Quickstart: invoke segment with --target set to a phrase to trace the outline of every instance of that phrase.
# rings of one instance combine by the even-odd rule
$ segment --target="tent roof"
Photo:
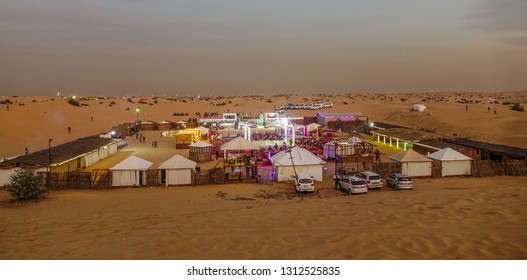
[[[31,153],[26,156],[24,155],[2,162],[0,166],[13,167],[17,165],[23,166],[47,166],[50,164],[49,157],[50,152],[52,158],[51,165],[60,164],[67,161],[72,160],[85,154],[95,151],[100,148],[115,143],[119,141],[115,139],[102,138],[97,135],[77,139],[77,140],[54,146],[52,145],[48,148]]]
[[[425,157],[427,156],[422,155],[411,149],[389,156],[389,160],[390,159],[400,162],[430,162],[433,160],[432,159]]]
[[[448,147],[446,148],[438,151],[428,155],[426,156],[432,159],[443,161],[461,161],[472,160],[471,158],[452,149]]]
[[[271,157],[271,162],[276,166],[292,166],[292,160],[294,164],[299,166],[304,165],[315,165],[326,164],[323,160],[316,156],[312,153],[305,149],[297,146],[291,148],[291,153],[283,151],[280,152]]]
[[[360,143],[365,142],[360,137],[354,136],[352,136],[346,139],[344,139],[345,142],[350,143]]]
[[[225,150],[258,150],[261,148],[260,147],[256,145],[242,137],[238,137],[224,144],[220,147],[220,150],[224,151]]]
[[[169,121],[165,120],[161,121],[158,123],[161,124],[164,123],[162,124],[167,123],[171,123]]]
[[[203,141],[199,141],[199,142],[194,143],[188,146],[191,147],[206,147],[215,146],[211,144]]]
[[[158,167],[158,169],[193,169],[196,167],[197,163],[180,155],[174,155],[174,156],[167,160],[161,163]]]
[[[323,126],[317,123],[312,123],[307,125],[308,127],[311,126],[318,126],[316,127],[321,126]]]
[[[109,169],[112,170],[136,170],[145,171],[149,169],[153,164],[152,162],[145,160],[134,155],[132,155],[127,158]]]
[[[203,134],[204,131],[207,132],[209,131],[209,128],[201,126],[199,126],[195,129],[199,129]]]

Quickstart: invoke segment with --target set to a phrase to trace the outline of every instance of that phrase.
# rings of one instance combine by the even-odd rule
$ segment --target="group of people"
[[[139,132],[134,135],[136,135],[136,139],[143,143],[145,143],[146,139],[146,137],[141,133],[143,132]]]
[[[186,113],[179,113],[177,112],[172,115],[174,116],[187,116],[190,114]]]
[[[210,118],[217,117],[219,116],[219,112],[204,112],[203,116],[206,118]],[[198,113],[200,112],[195,113],[199,116]]]

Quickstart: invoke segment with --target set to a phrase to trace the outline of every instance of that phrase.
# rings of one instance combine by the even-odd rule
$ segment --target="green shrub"
[[[10,177],[10,183],[4,186],[5,190],[10,193],[10,195],[17,199],[26,200],[31,199],[35,199],[44,197],[47,192],[43,179],[32,169],[17,169]]]

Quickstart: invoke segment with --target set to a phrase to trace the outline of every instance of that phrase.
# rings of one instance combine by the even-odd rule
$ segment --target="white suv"
[[[294,179],[295,190],[298,192],[314,192],[314,182],[313,177],[308,174],[298,174]]]
[[[338,183],[338,186],[341,191],[344,191],[351,195],[352,194],[368,193],[367,182],[363,179],[362,178],[355,176],[343,176]]]
[[[365,180],[367,183],[369,189],[380,188],[384,185],[383,184],[381,177],[376,173],[369,171],[364,171],[356,174],[355,176],[359,177]]]

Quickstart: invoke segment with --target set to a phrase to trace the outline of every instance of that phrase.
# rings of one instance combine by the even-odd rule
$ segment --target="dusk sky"
[[[527,0],[327,0],[314,1],[304,0],[230,1],[208,0],[179,1],[175,0],[94,0],[86,1],[64,0],[0,0],[0,95],[53,95],[59,92],[65,95],[230,95],[294,93],[405,92],[456,91],[494,91],[527,90]]]

